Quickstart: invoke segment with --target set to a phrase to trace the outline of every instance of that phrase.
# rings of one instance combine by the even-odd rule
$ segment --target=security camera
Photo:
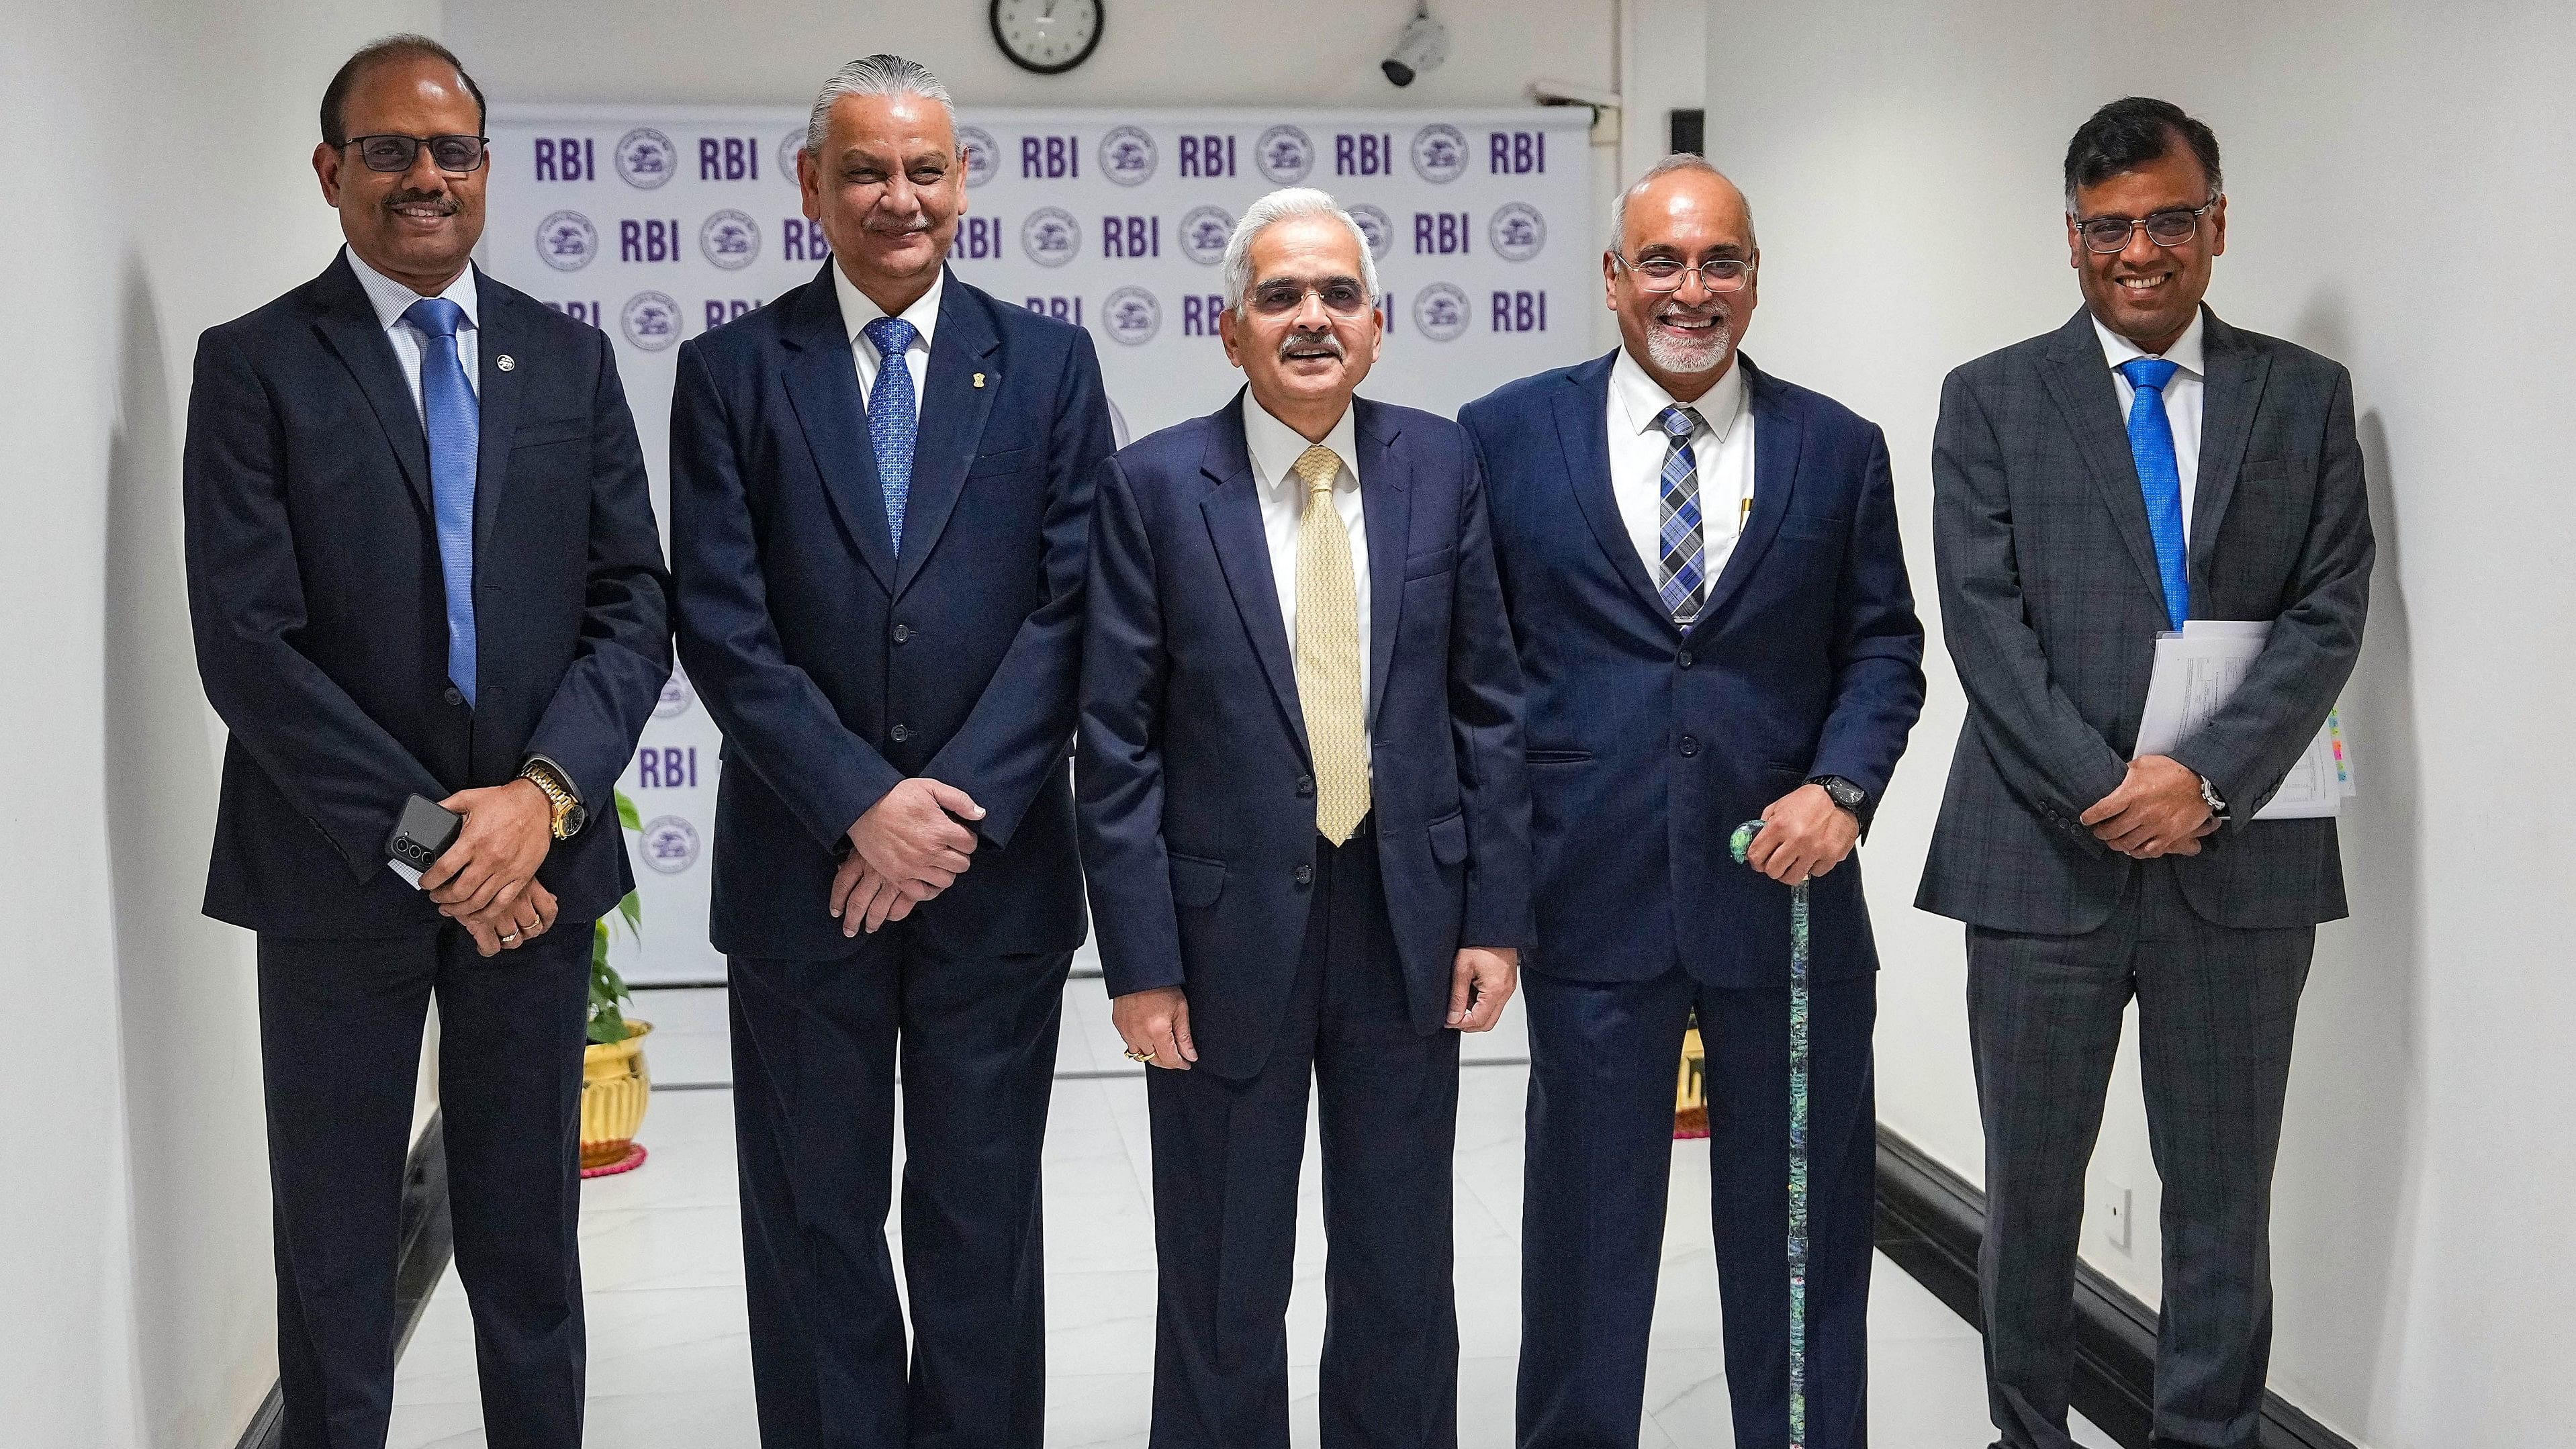
[[[1448,58],[1449,36],[1445,25],[1428,15],[1427,8],[1420,11],[1401,33],[1393,51],[1382,63],[1382,69],[1389,80],[1398,87],[1408,86],[1420,74],[1436,68]]]

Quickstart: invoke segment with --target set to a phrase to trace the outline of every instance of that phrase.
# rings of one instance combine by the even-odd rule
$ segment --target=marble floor
[[[744,1308],[721,991],[646,993],[637,1012],[657,1023],[649,1051],[658,1088],[643,1135],[652,1157],[641,1171],[588,1183],[581,1230],[590,1340],[589,1443],[621,1449],[748,1449],[756,1443]],[[1106,996],[1096,976],[1071,982],[1046,1157],[1050,1383],[1047,1445],[1143,1447],[1148,1417],[1154,1279],[1144,1092],[1109,1028]],[[1503,1449],[1511,1443],[1525,1046],[1516,1005],[1495,1034],[1471,1040],[1461,1087],[1456,1238],[1461,1341],[1460,1440],[1463,1449]],[[1707,1225],[1707,1157],[1702,1144],[1676,1143],[1664,1268],[1653,1334],[1640,1449],[1722,1449],[1733,1444],[1718,1350],[1719,1305]],[[1988,1442],[1976,1332],[1882,1256],[1873,1279],[1871,1420],[1879,1449],[1982,1449]],[[399,1367],[392,1449],[459,1449],[483,1444],[468,1313],[452,1268],[432,1299]],[[1320,1185],[1306,1173],[1291,1331],[1292,1441],[1302,1449],[1316,1442],[1314,1391],[1322,1328]],[[2109,1438],[2079,1421],[2076,1438],[2089,1449],[2112,1449]]]

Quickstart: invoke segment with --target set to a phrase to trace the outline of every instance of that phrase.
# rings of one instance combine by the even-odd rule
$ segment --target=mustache
[[[1285,362],[1292,351],[1304,349],[1324,349],[1337,359],[1345,358],[1346,350],[1338,337],[1329,331],[1318,332],[1296,331],[1283,339],[1277,351],[1278,359]]]
[[[1711,297],[1695,308],[1675,301],[1668,301],[1658,305],[1652,315],[1655,320],[1689,320],[1693,321],[1712,320],[1722,325],[1731,322],[1731,308],[1723,301]]]
[[[425,204],[435,206],[442,215],[454,215],[459,209],[459,204],[453,195],[442,191],[427,191],[414,188],[405,188],[392,193],[383,204],[386,209]]]

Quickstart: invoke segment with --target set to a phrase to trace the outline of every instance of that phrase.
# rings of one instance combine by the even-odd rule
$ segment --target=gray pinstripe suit
[[[2318,924],[2347,914],[2334,821],[2250,821],[2320,726],[2360,647],[2373,547],[2348,373],[2316,353],[2206,317],[2206,408],[2188,556],[2193,618],[2276,621],[2266,649],[2221,713],[2173,752],[2233,803],[2232,820],[2194,857],[2135,862],[2098,842],[2076,818],[2119,785],[2136,739],[2157,632],[2168,627],[2147,516],[2112,380],[2088,315],[2080,310],[2064,327],[1965,364],[1946,380],[1934,448],[1936,556],[1945,635],[1969,701],[1917,905],[1969,923],[1969,1008],[1987,1145],[1988,1230],[1981,1262],[1991,1406],[2010,1449],[2065,1449],[2074,1267],[2084,1184],[2127,1000],[2137,998],[2151,1142],[2163,1182],[2164,1286],[2154,1443],[2232,1449],[2253,1444],[2269,1346],[2268,1203],[2296,1010]]]

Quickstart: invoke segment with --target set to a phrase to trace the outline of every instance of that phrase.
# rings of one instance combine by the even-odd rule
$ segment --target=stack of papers
[[[2147,699],[2133,758],[2170,753],[2211,718],[2236,689],[2265,645],[2272,625],[2267,621],[2192,621],[2179,634],[2169,633],[2158,637]],[[2338,712],[2331,712],[2325,724],[2255,820],[2332,817],[2357,791]]]

